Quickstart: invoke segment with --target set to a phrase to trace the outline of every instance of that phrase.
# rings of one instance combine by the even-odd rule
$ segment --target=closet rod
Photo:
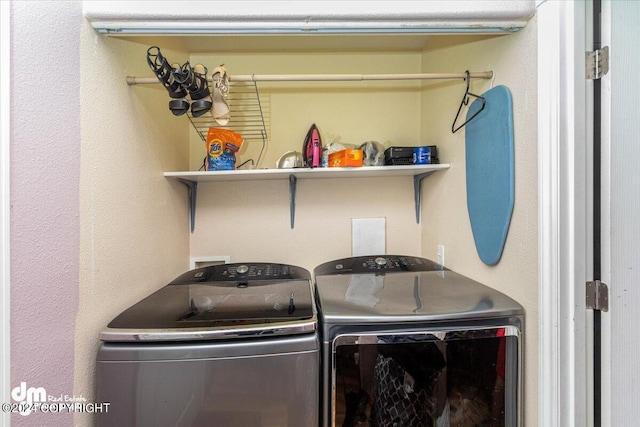
[[[468,75],[465,73],[429,73],[425,74],[306,74],[272,75],[260,75],[256,74],[248,75],[229,75],[230,82],[247,82],[270,81],[341,81],[406,80],[447,79],[464,79]],[[135,77],[129,76],[125,78],[128,85],[149,84],[156,84],[161,82],[155,77]],[[493,71],[485,71],[483,72],[472,72],[468,74],[470,78],[492,79],[493,75]],[[208,81],[213,81],[209,76]]]

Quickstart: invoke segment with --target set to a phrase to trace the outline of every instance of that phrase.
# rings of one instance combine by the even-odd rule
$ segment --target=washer
[[[340,259],[320,265],[314,271],[319,312],[322,347],[322,422],[324,426],[429,426],[436,425],[467,426],[484,425],[513,427],[521,425],[521,341],[524,318],[523,308],[515,301],[499,292],[423,258],[409,256],[384,255]]]
[[[263,263],[245,263],[211,266],[190,271],[128,309],[115,318],[100,335],[102,341],[97,358],[97,401],[110,403],[108,412],[97,415],[97,426],[270,426],[318,426],[319,402],[319,341],[317,333],[317,316],[310,274],[307,270],[291,265]]]

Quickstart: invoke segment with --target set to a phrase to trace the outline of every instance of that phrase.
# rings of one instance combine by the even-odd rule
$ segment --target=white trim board
[[[586,426],[593,425],[589,409],[587,338],[587,314],[584,288],[591,265],[589,258],[590,250],[589,217],[591,197],[587,190],[589,170],[587,166],[591,136],[587,131],[587,117],[588,109],[587,87],[591,84],[584,78],[584,57],[587,35],[586,23],[590,2],[543,2],[538,7],[538,153],[539,213],[539,425],[547,427]]]

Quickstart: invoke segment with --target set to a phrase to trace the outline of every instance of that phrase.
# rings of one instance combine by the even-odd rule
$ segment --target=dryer
[[[108,412],[97,415],[97,426],[226,426],[294,427],[318,425],[319,375],[319,342],[317,332],[317,315],[310,273],[299,267],[283,264],[245,263],[212,266],[189,271],[117,316],[100,335],[102,341],[97,358],[97,401],[110,403]]]
[[[322,422],[324,426],[431,426],[435,424],[451,426],[521,426],[521,389],[523,308],[516,301],[489,287],[461,275],[427,259],[409,256],[383,255],[340,259],[323,264],[314,269],[322,345]]]

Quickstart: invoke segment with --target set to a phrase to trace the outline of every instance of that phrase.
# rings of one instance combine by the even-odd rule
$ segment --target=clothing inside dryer
[[[395,426],[482,427],[501,427],[507,425],[505,414],[505,365],[507,357],[507,344],[510,339],[512,345],[517,345],[517,338],[512,336],[505,337],[503,328],[483,331],[450,332],[439,339],[428,339],[429,335],[377,335],[359,336],[356,342],[335,346],[335,426],[380,427]]]

